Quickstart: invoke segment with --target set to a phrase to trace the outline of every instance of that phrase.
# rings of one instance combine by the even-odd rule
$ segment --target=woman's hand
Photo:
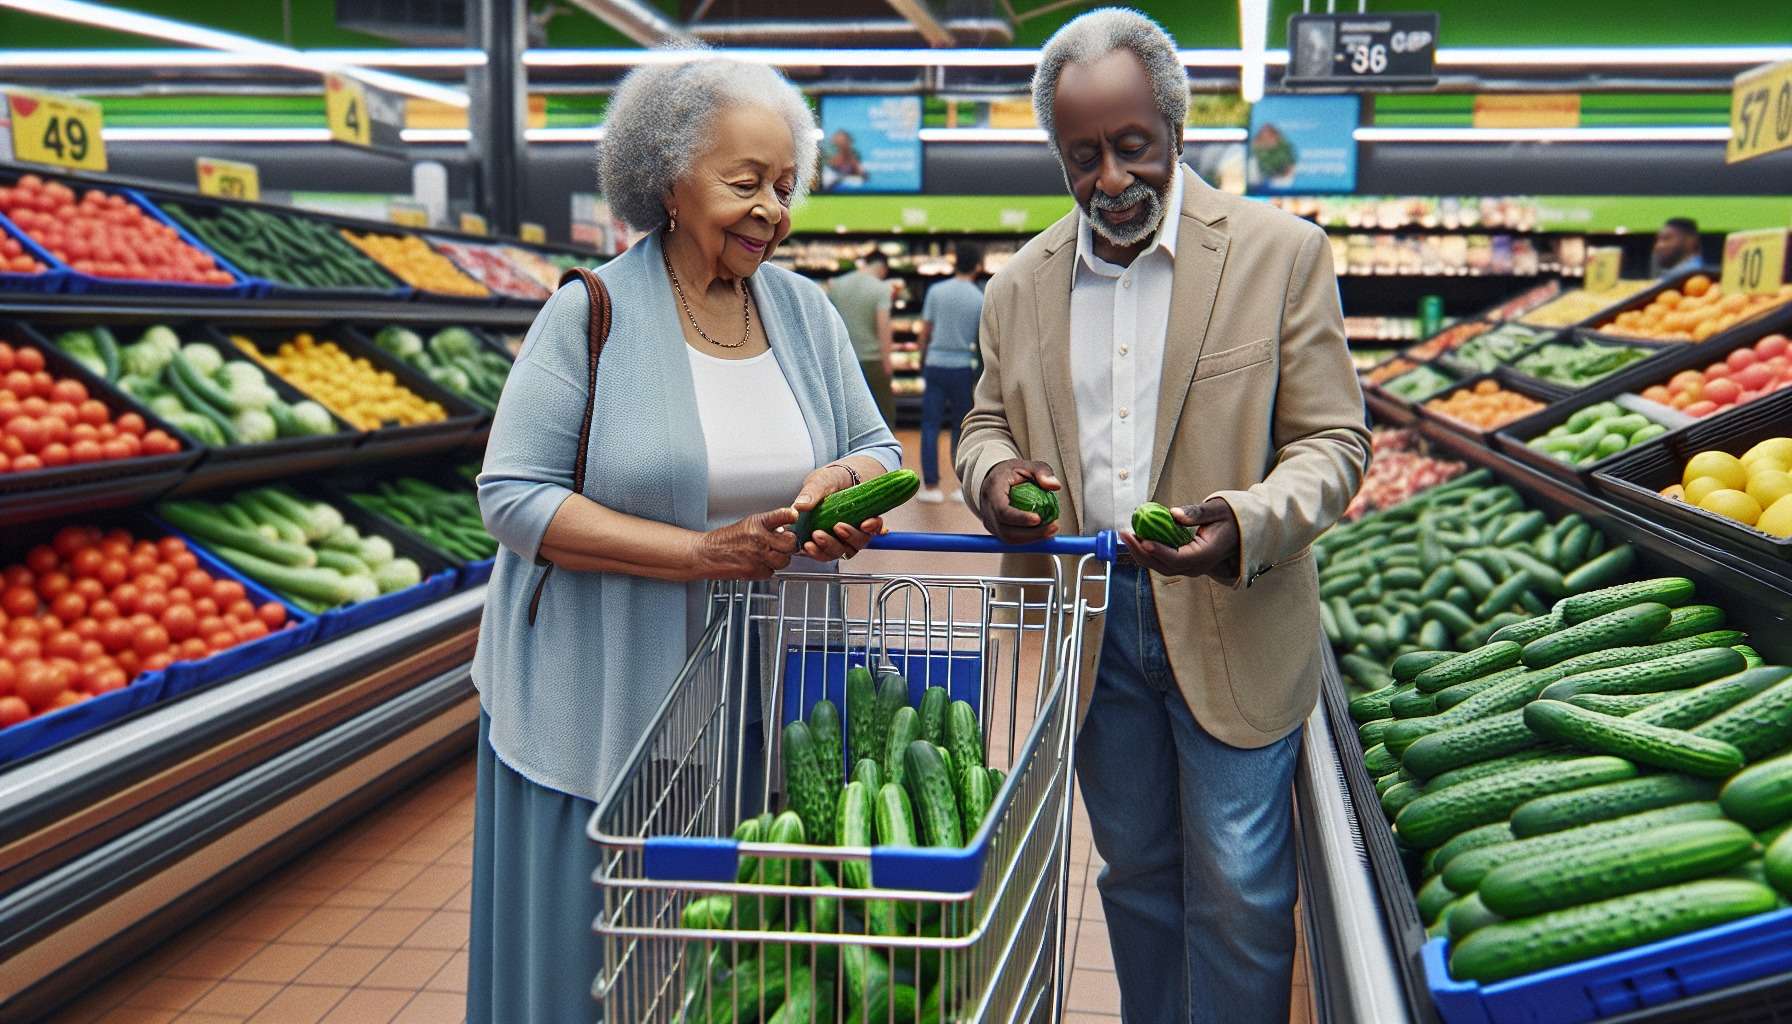
[[[786,527],[795,522],[796,511],[787,507],[748,516],[740,521],[699,535],[694,555],[697,579],[761,580],[788,566],[797,545],[795,537]]]
[[[803,554],[812,559],[825,562],[845,558],[849,559],[869,545],[870,539],[885,531],[880,517],[865,520],[857,527],[842,523],[835,526],[833,535],[817,530],[801,540]],[[852,486],[852,474],[842,465],[828,464],[815,470],[805,479],[793,507],[798,514],[809,512],[828,495]]]

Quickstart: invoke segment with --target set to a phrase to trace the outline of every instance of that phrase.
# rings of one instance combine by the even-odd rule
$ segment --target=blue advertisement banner
[[[1247,151],[1247,182],[1249,193],[1266,195],[1351,192],[1355,189],[1357,150],[1353,134],[1360,121],[1360,97],[1352,95],[1298,96],[1268,96],[1252,106]]]
[[[821,99],[821,192],[914,193],[922,190],[922,146],[918,135],[922,120],[922,99],[918,96],[824,95]]]

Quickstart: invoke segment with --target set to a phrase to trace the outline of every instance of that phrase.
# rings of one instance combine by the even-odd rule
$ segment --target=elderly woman
[[[587,820],[648,726],[700,634],[707,580],[763,579],[801,554],[822,563],[853,555],[882,527],[876,519],[799,539],[790,532],[798,514],[828,494],[898,466],[900,453],[863,381],[843,324],[819,287],[766,261],[791,230],[790,211],[816,168],[816,124],[800,92],[768,67],[693,55],[691,62],[641,67],[626,78],[610,103],[599,177],[612,209],[647,236],[598,272],[614,303],[593,393],[587,383],[588,293],[577,281],[558,290],[528,333],[498,409],[478,487],[485,522],[501,544],[472,673],[481,698],[468,1019],[474,1021],[574,1023],[597,1016],[590,989],[600,966],[592,924],[600,905],[591,878],[598,852],[584,835]],[[582,492],[571,487],[581,456],[586,467]],[[578,451],[584,417],[589,416],[589,443]]]

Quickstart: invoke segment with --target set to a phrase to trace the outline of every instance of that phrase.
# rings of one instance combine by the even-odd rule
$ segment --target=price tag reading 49
[[[108,167],[102,133],[102,113],[98,104],[70,96],[52,93],[13,91],[6,94],[10,112],[14,158],[20,161],[102,172]]]
[[[1745,294],[1768,294],[1777,292],[1784,281],[1788,232],[1783,229],[1764,229],[1732,233],[1726,237],[1722,274],[1722,287],[1726,295]]]
[[[1736,162],[1792,146],[1792,60],[1754,69],[1737,76],[1732,87],[1731,138],[1726,151],[1726,162]]]

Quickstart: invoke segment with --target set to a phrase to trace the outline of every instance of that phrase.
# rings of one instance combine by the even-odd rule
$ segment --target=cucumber
[[[1692,580],[1682,577],[1663,577],[1589,591],[1579,592],[1562,600],[1559,609],[1566,624],[1573,625],[1628,607],[1645,603],[1656,603],[1671,607],[1682,605],[1691,600],[1695,589]]]
[[[1364,756],[1364,768],[1373,776],[1378,777],[1398,771],[1402,767],[1401,760],[1384,746],[1378,744],[1366,750]]]
[[[1461,726],[1423,736],[1409,746],[1401,756],[1402,766],[1416,778],[1426,780],[1447,771],[1542,746],[1544,742],[1525,722],[1523,709],[1513,709]]]
[[[1428,925],[1435,923],[1440,917],[1445,907],[1459,896],[1447,887],[1441,875],[1433,875],[1422,884],[1415,895],[1422,921]]]
[[[1512,641],[1523,645],[1544,636],[1561,628],[1561,620],[1554,612],[1535,616],[1524,621],[1503,627],[1489,638],[1489,642]]]
[[[1401,781],[1392,786],[1385,792],[1380,795],[1380,806],[1385,816],[1391,821],[1397,818],[1399,812],[1423,795],[1424,791],[1419,784],[1409,781]]]
[[[1672,694],[1659,704],[1634,713],[1635,721],[1672,728],[1690,729],[1743,702],[1766,691],[1788,676],[1792,671],[1784,668],[1751,668],[1682,693]]]
[[[1347,595],[1362,585],[1367,577],[1362,572],[1342,572],[1330,577],[1321,583],[1318,595],[1323,599],[1329,599],[1335,596]]]
[[[1440,713],[1458,705],[1474,695],[1527,671],[1521,666],[1513,666],[1479,678],[1456,684],[1436,693],[1436,705]]]
[[[1673,640],[1723,628],[1727,624],[1724,610],[1714,605],[1691,605],[1673,609],[1669,624],[1657,637],[1658,641]]]
[[[1436,713],[1436,694],[1426,693],[1413,689],[1397,695],[1390,702],[1390,709],[1397,719],[1414,719],[1432,716]]]
[[[1765,665],[1765,659],[1751,646],[1744,644],[1737,644],[1732,648],[1744,656],[1749,668],[1753,669]]]
[[[1581,708],[1605,714],[1623,717],[1660,703],[1674,695],[1670,691],[1648,693],[1628,694],[1608,694],[1592,693],[1578,694],[1568,698],[1567,702]]]
[[[1359,743],[1366,749],[1382,743],[1385,732],[1396,720],[1389,717],[1364,723],[1358,730]]]
[[[1432,861],[1433,869],[1440,874],[1458,856],[1477,849],[1513,841],[1514,837],[1507,822],[1495,822],[1465,831],[1434,850],[1435,856]]]
[[[1568,673],[1563,669],[1554,668],[1521,673],[1492,684],[1450,708],[1433,715],[1408,722],[1397,722],[1383,738],[1391,749],[1404,750],[1419,737],[1469,724],[1479,719],[1520,708],[1534,698],[1544,688]]]
[[[1792,837],[1792,830],[1780,834],[1767,848],[1763,858],[1764,873],[1769,882],[1783,897],[1792,898]]]
[[[1423,614],[1440,623],[1452,638],[1474,629],[1477,623],[1471,616],[1449,600],[1432,600],[1421,606]]]
[[[1402,770],[1381,777],[1376,780],[1377,797],[1384,796],[1387,790],[1400,783],[1412,781],[1410,776]]]
[[[1755,883],[1736,879],[1704,879],[1487,926],[1466,937],[1450,954],[1449,966],[1452,977],[1484,984],[1584,960],[1772,910],[1777,902],[1772,890]]]
[[[1543,747],[1525,750],[1489,759],[1475,762],[1441,772],[1426,780],[1427,787],[1434,791],[1497,774],[1519,767],[1537,763],[1557,763],[1576,759],[1584,755],[1577,752],[1556,748]]]
[[[845,772],[842,728],[838,707],[831,700],[821,699],[811,708],[808,721],[811,734],[815,742],[818,760],[831,789],[838,790],[837,781]]]
[[[1563,578],[1552,563],[1521,550],[1507,550],[1506,556],[1516,570],[1521,570],[1529,577],[1531,585],[1527,593],[1542,590],[1552,601],[1559,599],[1568,593]]]
[[[785,782],[785,791],[790,807],[802,821],[805,832],[819,844],[826,844],[835,833],[833,818],[835,798],[825,779],[818,755],[817,744],[807,724],[801,721],[793,721],[785,726],[782,735],[782,758]]]
[[[856,528],[869,519],[882,516],[906,502],[920,489],[920,476],[912,470],[898,469],[825,496],[815,507],[800,516],[792,531],[800,539],[809,538],[815,530],[832,535],[836,526],[843,523]]]
[[[1694,735],[1730,743],[1739,749],[1746,759],[1753,761],[1783,749],[1792,741],[1792,668],[1778,667],[1785,676],[1769,689],[1734,706],[1693,729]]]
[[[1451,587],[1456,584],[1455,572],[1451,564],[1443,564],[1429,574],[1419,589],[1419,596],[1422,601],[1442,600]]]
[[[1627,607],[1586,620],[1530,642],[1523,647],[1522,660],[1527,666],[1535,668],[1547,667],[1580,655],[1609,648],[1641,643],[1654,637],[1671,619],[1671,611],[1666,605],[1650,602]]]
[[[843,788],[836,808],[835,845],[846,847],[869,847],[877,845],[877,834],[874,822],[876,795],[865,782],[854,780]],[[870,887],[870,869],[868,861],[844,861],[840,863],[841,879],[844,887],[862,889]]]
[[[1475,611],[1476,616],[1484,620],[1502,612],[1508,611],[1517,604],[1521,595],[1529,592],[1533,586],[1532,578],[1527,571],[1521,570],[1500,583],[1477,607]],[[1522,617],[1518,621],[1524,621]]]
[[[850,755],[855,761],[867,758],[882,757],[883,749],[876,741],[877,701],[875,680],[866,666],[853,666],[847,670],[845,686],[845,712],[849,729]]]
[[[1577,594],[1613,584],[1632,568],[1635,562],[1635,553],[1630,544],[1624,543],[1598,554],[1565,575],[1564,585],[1568,592]],[[1589,537],[1588,551],[1592,551],[1604,536],[1595,531]]]
[[[1425,575],[1419,568],[1408,566],[1394,566],[1382,571],[1382,584],[1386,590],[1413,590],[1422,585]]]
[[[1676,774],[1665,774],[1640,777],[1538,798],[1520,806],[1511,814],[1510,825],[1515,836],[1525,838],[1683,803],[1716,800],[1720,787],[1713,781]]]
[[[871,756],[881,756],[887,751],[891,724],[899,708],[908,706],[908,684],[900,674],[888,673],[880,677],[877,684],[876,715]],[[884,767],[886,777],[890,774],[887,763]]]
[[[1353,720],[1359,723],[1365,723],[1391,716],[1390,703],[1393,697],[1412,688],[1408,686],[1396,683],[1353,698],[1348,705],[1348,712]]]
[[[1592,752],[1604,753],[1667,770],[1705,778],[1726,778],[1743,768],[1743,753],[1728,743],[1583,709],[1561,701],[1544,699],[1532,703],[1524,709],[1525,723],[1537,734]]]
[[[1493,590],[1495,585],[1492,579],[1480,564],[1465,557],[1459,557],[1452,562],[1458,583],[1467,588],[1477,602],[1486,598]]]
[[[976,713],[969,703],[964,701],[953,701],[947,712],[945,727],[946,740],[943,745],[951,752],[954,765],[960,769],[971,767],[986,767],[981,729]]]
[[[1508,521],[1495,537],[1495,543],[1501,546],[1513,545],[1529,541],[1542,533],[1547,523],[1547,516],[1540,510],[1531,510],[1517,515]]]
[[[924,691],[920,706],[921,737],[931,743],[944,744],[944,736],[946,712],[950,702],[948,691],[944,687],[930,686]]]
[[[1137,507],[1131,517],[1132,532],[1139,538],[1152,541],[1170,548],[1181,548],[1193,540],[1188,529],[1175,521],[1170,510],[1161,504],[1148,501]]]
[[[1396,826],[1406,841],[1421,849],[1437,845],[1470,828],[1506,818],[1520,804],[1540,796],[1635,776],[1636,766],[1618,757],[1595,756],[1554,764],[1534,765],[1426,794],[1407,806],[1396,819]]]
[[[979,831],[993,804],[995,793],[991,779],[986,769],[974,766],[960,767],[960,791],[961,832],[967,842]]]
[[[910,742],[906,755],[906,772],[908,786],[915,796],[916,820],[920,823],[922,836],[928,846],[957,848],[964,845],[959,809],[946,763],[935,746],[924,741]]]
[[[1539,695],[1542,699],[1560,701],[1579,694],[1624,694],[1651,693],[1685,689],[1742,672],[1744,659],[1731,648],[1717,647],[1691,651],[1643,662],[1574,674],[1552,684]]]
[[[1770,828],[1792,819],[1792,753],[1750,766],[1738,774],[1725,785],[1719,798],[1724,811],[1732,818],[1754,829]]]
[[[1010,506],[1019,511],[1038,515],[1041,526],[1055,522],[1059,516],[1059,504],[1055,493],[1041,488],[1030,480],[1021,482],[1010,489],[1008,497]]]
[[[1524,648],[1516,642],[1500,641],[1457,656],[1425,668],[1412,678],[1419,691],[1434,693],[1455,684],[1468,681],[1517,664]]]
[[[1381,682],[1386,680],[1387,674],[1379,660],[1350,652],[1339,657],[1339,664],[1345,675],[1363,686],[1380,688]],[[1381,628],[1378,624],[1365,631],[1366,636]]]
[[[1530,860],[1562,850],[1579,848],[1617,838],[1641,834],[1679,822],[1724,819],[1723,809],[1715,802],[1694,802],[1673,805],[1530,837],[1519,838],[1507,843],[1488,845],[1462,853],[1442,869],[1450,886],[1460,892],[1475,891],[1489,872],[1505,864]]]
[[[1423,622],[1418,636],[1419,646],[1426,648],[1437,649],[1449,646],[1453,638],[1446,627],[1439,621],[1434,618],[1428,618]]]
[[[1457,900],[1445,914],[1445,921],[1451,943],[1457,943],[1475,931],[1488,925],[1499,923],[1505,919],[1487,908],[1479,893],[1471,893]]]
[[[904,706],[896,709],[890,724],[885,756],[881,765],[883,778],[898,785],[905,784],[906,776],[905,763],[908,744],[922,738],[919,716],[914,708]]]
[[[881,768],[877,760],[869,757],[860,759],[855,765],[852,774],[852,780],[864,783],[874,796],[881,788],[883,781]]]
[[[1393,661],[1388,669],[1397,683],[1410,683],[1421,673],[1441,663],[1453,660],[1459,656],[1454,652],[1435,650],[1422,650],[1400,656]]]

